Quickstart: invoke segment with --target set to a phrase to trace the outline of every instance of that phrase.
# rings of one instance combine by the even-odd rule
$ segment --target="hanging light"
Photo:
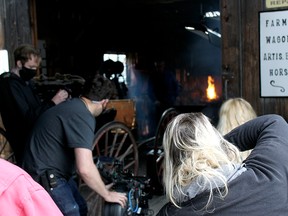
[[[221,40],[221,34],[214,30],[209,28],[203,24],[199,24],[197,25],[189,26],[185,26],[185,29],[188,30],[188,31],[198,35],[203,38],[209,40],[209,42],[216,46],[219,46],[220,48]]]

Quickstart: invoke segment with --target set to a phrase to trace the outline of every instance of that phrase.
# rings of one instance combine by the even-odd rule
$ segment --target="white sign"
[[[9,67],[8,54],[7,50],[0,50],[0,74],[4,73],[2,72],[7,72],[9,71]]]
[[[288,10],[283,10],[281,11],[267,11],[259,13],[260,27],[260,75],[261,93],[261,97],[288,97]]]

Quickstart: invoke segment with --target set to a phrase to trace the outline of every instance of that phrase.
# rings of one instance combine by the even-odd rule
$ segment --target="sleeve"
[[[52,101],[41,103],[40,99],[39,99],[38,95],[35,94],[30,86],[24,86],[18,81],[12,80],[11,78],[10,87],[11,93],[19,110],[21,114],[27,121],[28,122],[32,122],[32,123],[45,111],[51,107],[55,105]]]
[[[27,189],[29,190],[26,197],[24,197],[24,205],[23,212],[24,210],[24,215],[34,216],[43,215],[47,215],[47,214],[55,216],[60,216],[64,215],[62,213],[51,197],[46,190],[39,185],[38,183],[34,182],[35,185]]]
[[[224,137],[229,141],[237,146],[241,150],[254,149],[250,155],[245,163],[247,164],[253,164],[253,166],[258,163],[258,167],[262,166],[270,166],[271,168],[279,171],[283,169],[285,170],[287,169],[288,159],[287,155],[288,149],[288,125],[284,118],[279,115],[273,114],[266,115],[260,116],[236,128],[226,135]]]
[[[283,137],[284,139],[288,139],[288,127],[286,122],[281,116],[274,114],[260,116],[255,119],[251,120],[240,126],[236,128],[229,133],[223,137],[234,144],[242,150],[246,150],[254,148],[258,143],[259,145],[263,143],[262,141],[268,139],[272,141],[273,137],[276,142],[277,138]]]
[[[88,113],[88,114],[84,112],[80,112],[73,115],[74,116],[67,119],[62,119],[62,123],[64,128],[66,139],[69,147],[72,148],[86,148],[92,150],[94,138],[94,133],[96,125],[96,121],[94,117]]]
[[[59,216],[63,215],[51,197],[45,189],[40,185],[36,182],[27,174],[20,174],[14,181],[10,182],[9,186],[6,188],[5,193],[2,194],[0,198],[0,206],[1,210],[0,215],[14,215],[25,216],[27,215],[31,216],[48,215]]]

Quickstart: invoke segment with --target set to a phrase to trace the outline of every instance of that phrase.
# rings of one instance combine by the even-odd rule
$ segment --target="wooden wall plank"
[[[283,116],[288,121],[288,98],[260,98],[260,91],[259,50],[259,12],[267,10],[265,7],[265,0],[257,0],[253,1],[249,0],[221,0],[221,6],[222,48],[222,62],[224,67],[222,76],[224,81],[227,71],[225,71],[225,66],[229,67],[230,76],[233,75],[229,80],[228,97],[242,97],[249,101],[255,109],[258,115],[275,113]]]
[[[2,4],[4,11],[5,9],[6,16],[4,20],[5,24],[4,30],[5,34],[5,42],[3,48],[8,50],[10,68],[14,66],[14,61],[13,52],[16,47],[23,43],[32,43],[31,27],[30,23],[29,10],[29,0],[4,0],[5,4]]]
[[[242,62],[243,74],[241,82],[242,90],[241,88],[243,98],[250,102],[255,109],[259,110],[261,105],[260,100],[260,90],[259,67],[259,36],[258,17],[258,13],[262,8],[261,1],[242,1],[241,9],[242,35],[242,52],[243,56],[242,58]],[[250,9],[253,8],[253,10]]]
[[[223,75],[222,75],[224,87],[223,94],[225,98],[226,94],[228,98],[233,97],[240,94],[239,89],[239,74],[240,76],[239,69],[240,71],[239,64],[239,53],[240,49],[239,48],[240,42],[238,25],[234,24],[238,22],[239,12],[237,9],[238,5],[238,0],[222,0],[220,5],[221,11],[221,23],[222,45],[222,63]]]

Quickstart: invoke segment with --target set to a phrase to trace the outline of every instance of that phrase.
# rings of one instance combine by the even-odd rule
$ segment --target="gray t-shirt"
[[[96,121],[94,117],[79,98],[75,98],[64,102],[48,110],[42,114],[36,123],[28,143],[24,156],[23,168],[35,179],[46,170],[53,170],[60,177],[70,178],[75,171],[75,161],[74,148],[83,148],[92,149],[95,132]]]

